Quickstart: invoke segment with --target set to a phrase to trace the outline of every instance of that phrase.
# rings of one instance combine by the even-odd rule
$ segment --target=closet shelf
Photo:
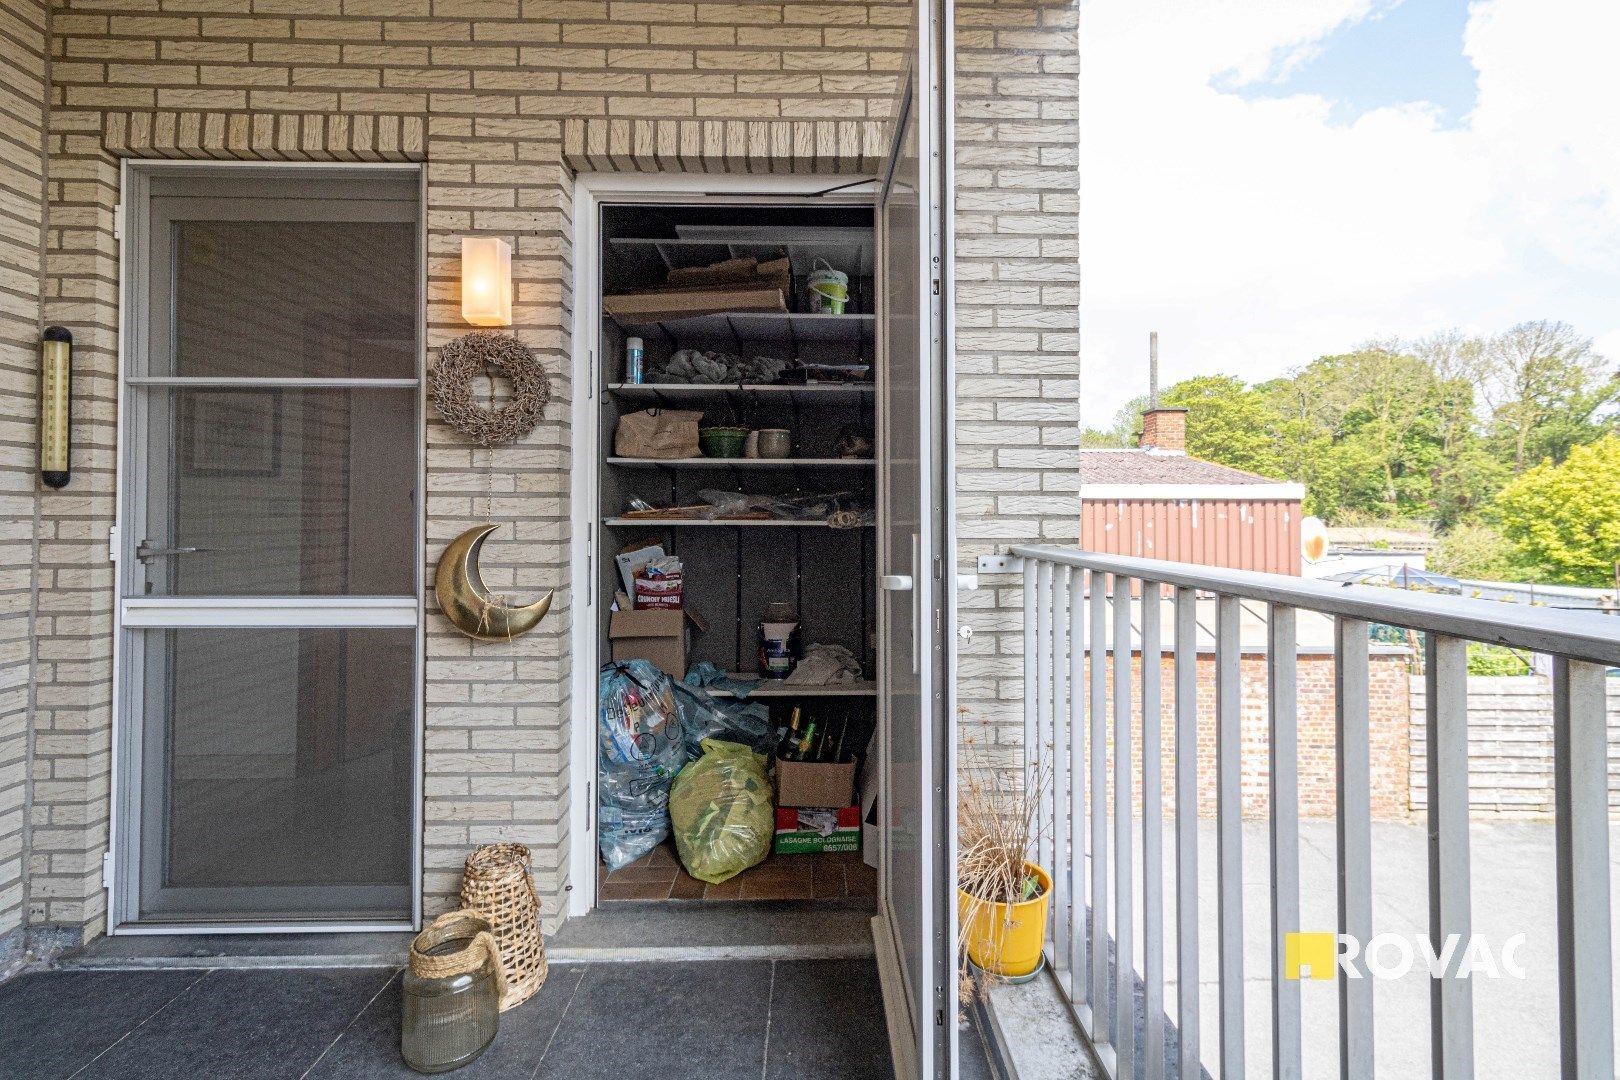
[[[655,253],[663,268],[704,266],[729,258],[752,256],[762,261],[786,256],[791,260],[793,274],[802,277],[813,269],[817,259],[822,259],[855,276],[873,275],[875,248],[872,230],[863,228],[814,226],[801,227],[685,226],[679,238],[609,237],[608,244],[622,251]]]
[[[803,521],[772,519],[723,519],[635,518],[611,517],[604,519],[603,525],[610,527],[660,528],[717,527],[739,528],[762,527],[813,528],[831,528],[827,521]],[[870,523],[841,531],[853,532],[874,527]]]
[[[801,346],[843,345],[861,347],[871,340],[875,317],[870,314],[830,314],[779,312],[745,312],[702,314],[662,320],[619,319],[604,310],[602,318],[615,322],[626,335],[644,338],[662,336],[678,346],[683,342],[727,339],[736,343],[757,342],[791,346],[796,353]]]
[[[764,384],[692,384],[612,383],[606,389],[616,396],[628,400],[679,399],[683,401],[722,402],[735,395],[745,394],[763,399],[787,399],[799,404],[838,404],[870,400],[876,391],[872,383]]]
[[[829,686],[793,685],[765,680],[748,693],[746,700],[761,698],[818,697],[875,697],[877,692],[875,681],[861,680],[850,684]],[[732,692],[709,686],[706,691],[715,698],[729,698],[733,696]],[[730,675],[735,679],[747,681],[757,677],[744,673]]]
[[[608,464],[629,468],[655,468],[706,469],[807,467],[820,468],[874,468],[873,459],[829,458],[704,458],[658,459],[609,457],[605,459]]]

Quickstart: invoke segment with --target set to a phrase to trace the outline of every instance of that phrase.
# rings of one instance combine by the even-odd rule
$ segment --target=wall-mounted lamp
[[[462,315],[467,322],[479,326],[511,326],[513,294],[511,271],[511,249],[507,241],[494,237],[463,237],[461,250]]]
[[[68,330],[58,325],[44,329],[41,344],[39,438],[39,465],[42,483],[51,488],[65,488],[70,478],[71,411],[70,407],[72,336]]]

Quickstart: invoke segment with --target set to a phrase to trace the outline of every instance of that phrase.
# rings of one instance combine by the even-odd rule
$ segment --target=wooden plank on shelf
[[[671,292],[649,291],[611,295],[603,298],[604,308],[608,314],[621,321],[660,321],[723,313],[785,313],[787,309],[784,291],[779,288],[715,288]]]

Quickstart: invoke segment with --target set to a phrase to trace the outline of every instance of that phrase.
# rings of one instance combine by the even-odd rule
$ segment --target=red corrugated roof
[[[1183,484],[1243,486],[1260,484],[1271,485],[1281,481],[1181,454],[1137,449],[1085,450],[1080,453],[1079,475],[1082,484]]]

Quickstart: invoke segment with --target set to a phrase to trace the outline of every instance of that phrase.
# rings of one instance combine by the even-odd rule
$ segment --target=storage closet
[[[767,709],[775,747],[798,713],[800,735],[814,722],[822,744],[809,751],[816,761],[862,767],[876,722],[875,238],[869,205],[739,204],[603,205],[600,220],[600,326],[595,373],[599,409],[597,606],[600,660],[653,659],[678,680],[690,670],[760,682],[744,694]],[[599,900],[864,898],[875,895],[875,872],[860,852],[785,854],[780,835],[766,862],[721,884],[706,884],[683,873],[672,841],[611,875],[599,857]],[[678,561],[682,615],[652,629],[614,609],[662,602],[631,587],[619,556],[651,544]],[[826,686],[760,678],[762,625],[776,627],[786,614],[797,625],[795,661],[812,652],[843,660],[845,675]],[[629,417],[676,441],[627,443],[620,426]],[[859,826],[860,784],[851,779],[838,832]],[[706,687],[714,699],[732,701],[736,686],[723,680]]]

